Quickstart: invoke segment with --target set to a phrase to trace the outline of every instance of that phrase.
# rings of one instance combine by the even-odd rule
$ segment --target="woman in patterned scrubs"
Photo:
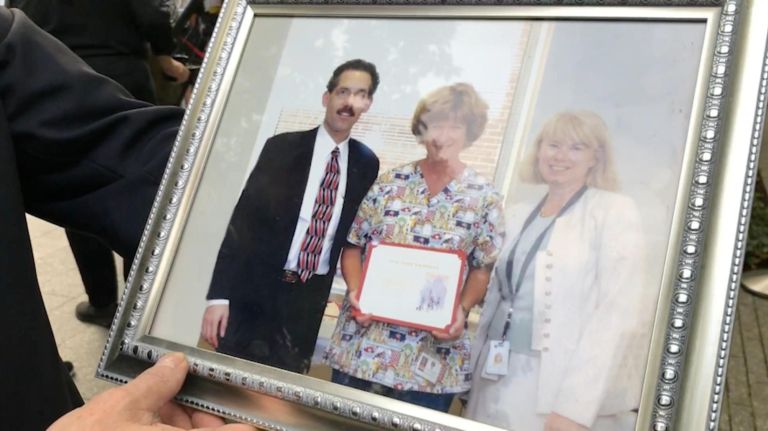
[[[460,160],[460,154],[481,136],[486,124],[488,107],[470,84],[459,83],[437,89],[422,99],[417,106],[411,122],[411,131],[426,149],[426,158],[399,166],[380,176],[363,201],[348,235],[349,244],[342,253],[341,268],[349,290],[324,358],[333,370],[332,381],[341,384],[442,411],[448,411],[455,394],[469,391],[472,378],[470,367],[470,340],[465,330],[466,312],[483,300],[492,268],[503,242],[502,200],[492,184]],[[355,299],[360,283],[365,249],[368,244],[382,242],[463,251],[467,257],[467,274],[461,293],[455,323],[446,331],[428,331],[372,320],[366,315],[351,316],[353,309],[360,309]],[[418,362],[439,363],[440,373],[419,373]]]

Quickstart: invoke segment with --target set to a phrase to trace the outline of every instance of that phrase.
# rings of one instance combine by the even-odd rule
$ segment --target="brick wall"
[[[497,163],[504,137],[507,131],[508,120],[522,66],[530,28],[525,28],[522,33],[515,51],[515,61],[502,94],[480,93],[487,100],[502,100],[499,108],[489,111],[489,121],[483,134],[473,146],[463,152],[461,156],[462,160],[475,169],[489,180],[493,179],[497,169]],[[423,146],[419,145],[410,131],[410,117],[385,116],[366,113],[357,123],[353,129],[352,136],[372,147],[381,161],[381,172],[404,163],[423,158],[425,153]],[[321,123],[324,115],[324,110],[286,109],[281,112],[274,134],[288,131],[303,130],[314,127]]]

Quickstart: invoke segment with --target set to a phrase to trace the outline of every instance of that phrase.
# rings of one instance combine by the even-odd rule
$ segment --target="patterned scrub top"
[[[379,177],[361,204],[348,236],[348,242],[364,248],[370,242],[387,242],[408,245],[420,245],[434,248],[465,251],[470,268],[494,264],[502,245],[504,225],[501,198],[492,185],[469,167],[465,168],[460,179],[451,181],[440,193],[431,197],[417,161],[391,169]],[[470,367],[470,340],[466,330],[460,339],[449,342],[439,342],[427,331],[376,321],[367,328],[360,327],[350,314],[351,308],[345,300],[328,347],[324,354],[325,361],[333,368],[358,378],[377,383],[396,389],[434,393],[457,393],[469,390],[472,378]],[[430,358],[429,364],[439,363],[441,370],[437,373],[420,373],[417,368],[419,362],[426,362],[425,355]]]

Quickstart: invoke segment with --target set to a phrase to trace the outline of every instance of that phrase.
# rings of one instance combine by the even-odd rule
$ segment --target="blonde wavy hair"
[[[538,168],[538,154],[543,140],[555,140],[567,142],[578,142],[594,150],[596,165],[590,169],[587,178],[587,186],[616,192],[619,188],[619,182],[615,170],[612,145],[605,122],[598,114],[585,110],[578,111],[565,111],[557,113],[544,124],[536,138],[533,146],[527,154],[520,169],[520,176],[523,181],[533,183],[545,183]]]

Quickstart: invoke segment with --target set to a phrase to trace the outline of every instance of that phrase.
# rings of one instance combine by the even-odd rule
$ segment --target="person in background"
[[[172,32],[172,11],[174,7],[168,0],[7,0],[6,6],[20,9],[40,27],[61,41],[98,72],[118,82],[134,97],[140,100],[156,104],[155,88],[148,63],[149,55],[155,56],[164,74],[178,83],[186,82],[190,72],[184,65],[171,57],[176,45]]]
[[[412,117],[411,132],[426,149],[426,158],[396,167],[380,176],[363,201],[348,235],[341,261],[341,267],[348,291],[324,358],[331,367],[333,382],[442,411],[448,411],[455,394],[470,390],[470,339],[465,330],[466,317],[470,309],[483,300],[492,267],[502,245],[504,228],[501,199],[493,185],[460,160],[460,153],[479,139],[485,129],[488,106],[469,83],[457,83],[436,89],[420,100]],[[367,245],[377,242],[423,246],[431,248],[463,251],[467,257],[467,275],[462,287],[454,324],[446,331],[431,332],[378,321],[372,322],[369,315],[353,316],[353,309],[360,310],[355,295],[361,284],[363,255]],[[420,373],[419,363],[433,364],[441,370],[436,376]]]
[[[546,185],[546,195],[538,201],[519,203],[508,210],[510,237],[495,267],[473,345],[474,369],[472,387],[464,414],[469,418],[506,429],[533,431],[634,431],[656,293],[644,283],[644,243],[639,211],[631,199],[617,192],[618,184],[607,127],[601,117],[589,110],[557,113],[544,124],[520,170],[524,181]]]
[[[0,116],[0,232],[0,288],[4,306],[0,318],[0,337],[4,344],[0,360],[0,423],[5,430],[43,431],[63,415],[82,405],[82,400],[59,355],[38,284],[25,212],[64,227],[102,237],[115,251],[127,256],[136,250],[184,111],[174,107],[155,107],[132,98],[121,86],[92,70],[60,42],[34,25],[21,11],[0,7]],[[144,425],[156,422],[169,407],[161,407],[176,393],[186,373],[185,361],[177,357],[168,359],[135,383],[108,391],[58,426],[57,430],[111,429],[142,430]],[[163,418],[179,427],[221,425],[221,420],[177,410]],[[99,427],[89,421],[100,417]],[[233,430],[250,428],[229,426]]]
[[[180,84],[189,79],[189,70],[170,56],[176,45],[171,33],[171,5],[165,0],[8,0],[7,6],[19,8],[40,27],[61,41],[77,54],[94,70],[118,82],[135,98],[153,104],[157,103],[156,91],[147,61],[150,50],[160,65],[164,74]],[[118,281],[112,250],[96,237],[71,229],[66,229],[66,235],[76,262],[88,299],[76,306],[75,315],[81,321],[107,327],[111,324],[117,305]],[[123,273],[126,279],[132,262],[132,254],[124,259]]]

